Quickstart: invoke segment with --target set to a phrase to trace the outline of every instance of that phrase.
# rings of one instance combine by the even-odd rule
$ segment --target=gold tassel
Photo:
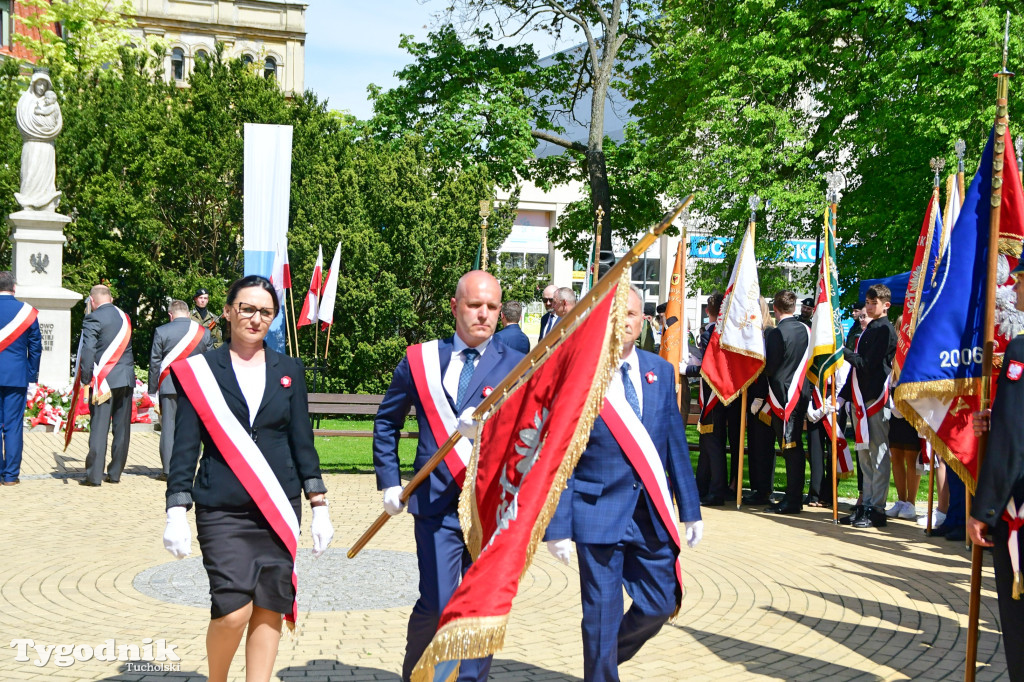
[[[1015,600],[1020,600],[1024,591],[1024,575],[1019,571],[1014,571],[1014,578],[1012,590],[1012,598]]]

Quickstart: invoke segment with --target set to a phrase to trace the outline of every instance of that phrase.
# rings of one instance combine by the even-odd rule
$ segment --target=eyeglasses
[[[269,323],[277,316],[273,308],[259,308],[249,304],[241,303],[236,308],[239,318],[246,319],[250,319],[258,313],[262,321]]]
[[[542,301],[545,303],[550,303],[554,302],[554,298],[552,298],[542,297]]]

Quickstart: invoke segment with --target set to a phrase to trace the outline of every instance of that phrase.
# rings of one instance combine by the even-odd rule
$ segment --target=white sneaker
[[[903,506],[898,514],[898,518],[906,520],[916,520],[917,514],[915,505],[909,502],[902,502]]]
[[[902,509],[902,501],[896,501],[889,509],[885,510],[885,515],[889,518],[896,518]]]
[[[943,523],[946,517],[946,514],[934,508],[932,516],[932,528],[936,528]],[[917,524],[925,529],[928,525],[927,520],[927,514],[920,516],[917,520]]]

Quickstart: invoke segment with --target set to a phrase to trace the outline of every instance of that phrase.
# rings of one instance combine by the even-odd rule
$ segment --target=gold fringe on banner
[[[520,579],[532,562],[538,545],[556,509],[567,482],[588,442],[593,425],[602,410],[605,394],[617,367],[625,333],[625,322],[629,285],[629,270],[625,270],[620,280],[611,309],[600,358],[582,411],[544,503],[532,530]],[[503,647],[508,615],[453,620],[440,628],[417,663],[412,675],[413,682],[428,682],[432,680],[435,667],[444,661],[480,658],[493,654]],[[467,465],[465,480],[459,503],[459,516],[467,546],[474,561],[478,559],[482,550],[483,540],[475,487],[480,451],[480,437],[484,423],[499,412],[503,399],[480,422],[471,457]],[[571,335],[567,333],[558,343],[562,343]]]
[[[998,252],[1009,257],[1018,258],[1021,256],[1022,246],[1021,236],[1010,233],[1001,233],[1000,235]]]

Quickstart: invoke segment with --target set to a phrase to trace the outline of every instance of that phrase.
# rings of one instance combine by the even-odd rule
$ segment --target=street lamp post
[[[482,245],[481,250],[481,269],[485,271],[488,269],[487,229],[488,225],[487,220],[491,210],[491,204],[490,200],[481,200],[479,203],[479,214],[481,218],[481,241]]]

